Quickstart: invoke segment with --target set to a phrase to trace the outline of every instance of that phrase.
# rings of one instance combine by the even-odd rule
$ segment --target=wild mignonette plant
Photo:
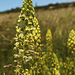
[[[67,44],[68,50],[68,54],[70,54],[70,57],[75,57],[75,31],[74,30],[70,30],[72,31],[70,32]]]
[[[31,75],[36,75],[34,74],[39,73],[39,69],[36,68],[39,67],[40,62],[39,63],[38,61],[42,61],[40,60],[42,60],[41,53],[41,46],[42,46],[41,42],[40,27],[38,24],[38,22],[35,16],[34,15],[35,11],[34,13],[33,3],[32,5],[32,0],[24,0],[23,3],[21,10],[21,13],[19,17],[18,24],[16,27],[16,33],[17,31],[16,36],[15,38],[14,38],[16,42],[15,42],[14,46],[15,44],[14,51],[15,49],[14,58],[14,62],[16,62],[16,66],[15,73],[19,75],[25,74],[29,75],[27,74],[31,73]],[[38,65],[35,63],[36,61],[38,62],[38,64]],[[33,70],[35,69],[36,71]]]
[[[71,75],[75,74],[75,62],[74,64],[75,60],[75,31],[74,30],[70,30],[72,31],[70,32],[67,44],[68,49],[68,53],[67,62],[65,66],[67,66],[65,68],[67,69],[65,70],[66,72],[66,74]]]
[[[48,53],[52,52],[52,46],[53,48],[52,43],[52,35],[50,29],[48,29],[46,35],[46,39],[47,51]]]
[[[46,41],[47,49],[46,59],[46,63],[50,71],[51,75],[60,75],[59,69],[60,65],[59,67],[59,62],[57,56],[56,55],[52,50],[53,45],[52,42],[52,35],[50,29],[47,31],[46,37]]]
[[[68,55],[66,59],[66,63],[65,61],[63,65],[64,69],[63,74],[66,75],[74,75],[75,73],[74,69],[75,71],[75,51],[74,50],[75,46],[74,41],[75,43],[75,31],[73,30],[72,29],[69,35],[67,45],[68,51]]]

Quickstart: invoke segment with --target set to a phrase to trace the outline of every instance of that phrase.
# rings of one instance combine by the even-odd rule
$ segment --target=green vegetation
[[[74,54],[75,56],[74,46],[71,45],[69,43],[73,41],[74,43],[73,39],[75,36],[75,32],[73,31],[70,30],[74,29],[75,31],[75,8],[71,7],[67,7],[69,8],[56,9],[52,10],[48,9],[47,10],[43,9],[39,10],[41,9],[37,10],[35,17],[36,16],[38,18],[41,30],[42,40],[41,40],[44,45],[43,46],[41,50],[43,51],[42,53],[38,52],[37,56],[39,53],[44,55],[40,56],[42,57],[37,60],[36,59],[37,63],[34,62],[35,58],[35,56],[34,55],[34,59],[32,55],[33,60],[32,60],[30,65],[29,63],[27,64],[31,66],[32,69],[31,70],[29,66],[26,67],[27,69],[28,73],[32,73],[32,74],[37,70],[36,74],[37,73],[40,73],[44,75],[46,74],[51,75],[51,74],[56,75],[64,74],[65,75],[73,75],[75,72],[74,68],[75,64],[74,63],[75,59],[74,56],[75,58]],[[18,32],[16,36],[16,38],[18,34],[19,38],[18,36],[19,41],[22,41],[19,39],[25,39],[23,38],[24,34],[27,36],[27,37],[33,35],[30,30],[26,30],[28,29],[25,27],[21,27],[23,28],[25,28],[21,30],[21,34],[19,33],[19,27],[23,26],[22,25],[24,26],[24,22],[23,21],[26,16],[27,16],[29,21],[30,18],[27,14],[25,15],[22,14],[22,12],[25,13],[22,11],[20,16],[19,17],[20,19],[18,20],[18,19],[19,12],[15,13],[4,14],[0,14],[0,36],[1,34],[0,39],[0,61],[1,59],[0,65],[1,69],[0,70],[0,74],[6,73],[6,75],[14,75],[13,70],[14,70],[14,66],[13,65],[13,69],[11,64],[15,64],[13,62],[13,52],[14,42],[14,38],[17,30],[17,32]],[[27,44],[31,44],[31,47],[28,46],[30,45],[25,45],[27,46],[23,48],[25,49],[26,47],[26,51],[28,49],[35,50],[33,46],[32,48],[32,45],[35,46],[34,43],[35,42],[31,42]],[[34,29],[33,29],[35,33],[35,28],[37,31],[36,23],[38,23],[36,18],[35,18],[28,23],[29,24],[30,24],[34,21],[33,20],[36,22],[34,26],[33,24]],[[16,30],[15,32],[15,27],[17,24],[17,19],[18,21],[19,23],[21,20],[20,26],[18,27],[17,25]],[[41,71],[37,67],[38,64],[44,65],[40,68],[42,68]],[[71,46],[72,50],[68,49],[67,46],[67,39],[68,41],[68,45],[69,47]],[[74,37],[72,38],[71,39],[70,38],[70,36],[68,40],[68,34],[69,35],[71,35]],[[25,67],[23,67],[21,68],[19,68],[18,72],[21,69],[21,70],[25,68]],[[31,64],[34,64],[35,64],[36,68],[36,70],[33,69],[34,67],[35,66]],[[29,25],[26,27],[30,27],[29,28],[32,29],[32,25],[30,26]],[[31,13],[32,17],[34,17],[34,13]],[[25,33],[23,32],[23,30],[27,31],[29,32]],[[16,44],[15,44],[18,48],[18,43]],[[32,38],[36,38],[36,36],[32,37]],[[48,58],[49,55],[52,58]],[[38,60],[40,60],[41,63],[38,62]],[[19,61],[17,66],[19,66],[19,62],[20,63]],[[46,71],[44,72],[45,69],[43,68],[46,68]],[[21,71],[24,73],[25,73],[25,71]],[[26,35],[29,34],[31,33],[31,35]],[[38,49],[36,48],[37,50],[35,51],[38,51]],[[23,51],[22,49],[19,51]],[[51,60],[51,62],[49,61],[47,60]],[[23,65],[22,63],[21,61],[21,65]],[[49,30],[48,29],[51,29],[51,31]],[[37,42],[37,40],[35,39],[36,41]],[[35,44],[38,45],[37,43]],[[22,48],[21,45],[20,47]],[[22,60],[24,59],[19,59]],[[50,65],[48,64],[51,63]],[[50,68],[53,67],[52,69]],[[30,12],[29,10],[28,12]],[[48,32],[46,31],[48,30]],[[71,31],[71,33],[69,32]],[[52,35],[51,33],[52,31]],[[51,40],[53,39],[53,41]],[[45,60],[46,58],[46,62]],[[29,72],[28,70],[29,68]],[[46,33],[47,32],[47,35]],[[52,37],[53,35],[53,38]],[[69,42],[69,40],[70,39],[70,40]],[[49,40],[51,41],[48,41]]]

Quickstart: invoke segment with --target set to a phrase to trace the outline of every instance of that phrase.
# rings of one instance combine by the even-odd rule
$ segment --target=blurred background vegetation
[[[37,18],[39,22],[40,27],[41,25],[41,29],[42,43],[46,44],[45,43],[45,36],[48,29],[51,29],[53,37],[53,43],[54,47],[53,50],[57,55],[60,61],[60,59],[64,59],[62,60],[65,61],[65,58],[67,54],[67,47],[66,47],[68,36],[71,30],[74,29],[75,31],[75,4],[74,2],[72,3],[67,3],[57,4],[53,5],[53,4],[47,6],[37,7],[36,5],[35,9],[36,13],[35,14],[37,15],[35,15]],[[3,75],[3,72],[6,72],[6,75],[14,75],[13,72],[12,68],[11,67],[7,68],[2,67],[6,65],[7,67],[8,65],[13,63],[13,53],[14,39],[16,31],[15,32],[15,27],[17,24],[18,17],[20,13],[21,8],[20,10],[20,8],[15,8],[17,9],[8,10],[10,11],[1,12],[0,15],[0,75]],[[44,44],[44,48],[45,50],[45,46]]]

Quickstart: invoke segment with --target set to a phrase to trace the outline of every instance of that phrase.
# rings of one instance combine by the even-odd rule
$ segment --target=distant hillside
[[[59,4],[59,3],[54,4],[50,4],[46,6],[42,6],[38,7],[40,6],[34,8],[37,9],[55,9],[66,8],[71,7],[75,7],[75,2],[70,2],[72,3],[63,3]]]
[[[0,12],[1,14],[6,13],[17,12],[21,11],[21,9],[19,8],[15,8],[17,9],[13,9],[2,12]]]
[[[52,10],[55,9],[66,8],[71,7],[75,7],[75,2],[70,2],[72,3],[63,3],[59,4],[59,3],[54,4],[50,4],[46,6],[39,6],[35,7],[35,10],[42,9],[46,9],[44,10],[48,9]],[[21,10],[21,8],[15,8],[17,9],[6,10],[8,11],[0,12],[1,13],[5,13],[16,12],[20,12]]]

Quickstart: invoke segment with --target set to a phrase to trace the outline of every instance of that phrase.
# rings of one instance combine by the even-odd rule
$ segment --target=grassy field
[[[51,29],[53,37],[53,43],[54,47],[53,49],[56,54],[57,54],[58,58],[60,57],[61,60],[62,58],[64,62],[65,60],[65,55],[67,55],[67,47],[66,47],[68,35],[73,28],[75,31],[75,8],[73,7],[67,7],[69,8],[65,8],[50,10],[51,9],[43,10],[45,9],[40,9],[36,11],[36,15],[35,15],[37,18],[39,22],[40,27],[41,27],[42,43],[46,44],[45,43],[45,39],[46,31],[49,29]],[[5,75],[13,75],[11,68],[11,67],[8,69],[3,68],[4,65],[12,64],[13,62],[13,53],[14,39],[16,31],[15,32],[15,27],[17,24],[18,17],[20,13],[21,12],[17,12],[15,13],[7,13],[9,14],[3,13],[5,14],[0,14],[0,75],[3,75],[3,71],[4,72],[8,73]]]

